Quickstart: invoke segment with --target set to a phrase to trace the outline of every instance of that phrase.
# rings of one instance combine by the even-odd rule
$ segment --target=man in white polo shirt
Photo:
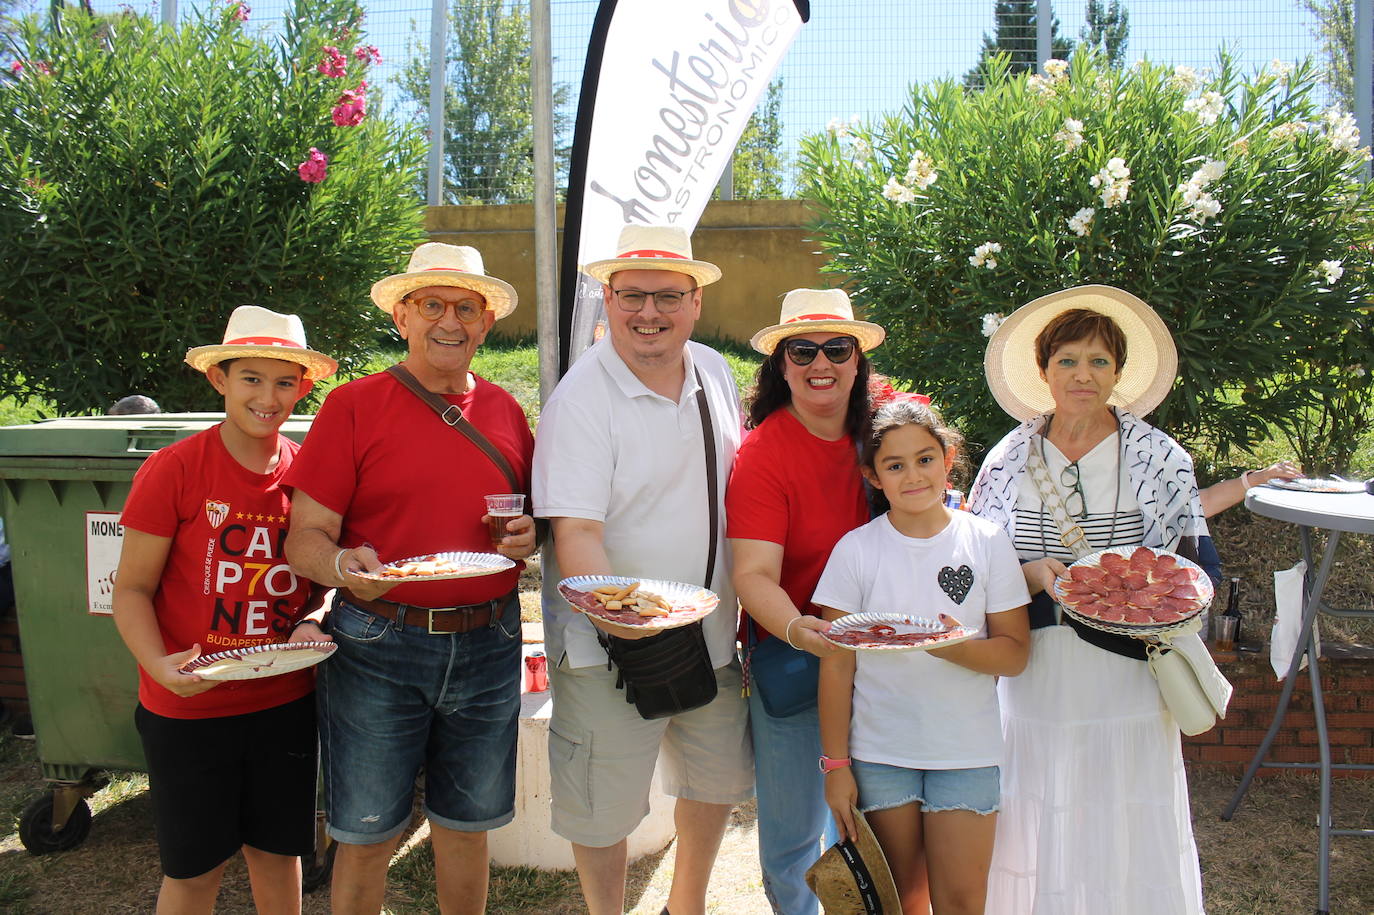
[[[586,265],[585,272],[602,281],[609,334],[586,351],[563,379],[541,412],[534,459],[533,496],[536,516],[552,519],[555,549],[545,560],[543,605],[553,693],[550,745],[554,831],[572,842],[582,887],[591,915],[618,915],[623,911],[627,837],[648,812],[650,783],[661,748],[665,760],[664,789],[676,798],[675,818],[678,834],[673,882],[666,910],[674,915],[702,914],[709,876],[731,809],[752,795],[752,758],[735,644],[737,608],[724,541],[723,495],[740,439],[739,397],[728,365],[718,352],[689,339],[701,309],[701,287],[721,278],[717,266],[692,259],[690,238],[678,227],[626,226],[620,237],[615,258]],[[703,706],[647,721],[622,689],[589,617],[573,610],[555,589],[560,577],[606,574],[705,584],[721,596],[720,607],[701,623],[716,682],[716,696]]]

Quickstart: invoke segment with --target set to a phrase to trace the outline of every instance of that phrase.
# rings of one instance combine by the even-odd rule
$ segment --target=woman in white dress
[[[986,911],[1014,915],[1191,915],[1203,912],[1200,875],[1178,730],[1145,663],[1144,642],[1083,627],[1062,614],[1047,592],[1052,582],[1082,551],[1065,545],[1080,527],[1091,549],[1142,544],[1192,557],[1215,579],[1220,566],[1206,526],[1190,457],[1173,439],[1139,419],[1157,406],[1173,384],[1178,358],[1167,328],[1146,302],[1110,286],[1084,286],[1044,296],[1016,311],[991,337],[986,360],[988,383],[1000,405],[1022,423],[989,451],[972,490],[972,511],[1003,526],[1015,544],[1031,595],[1031,657],[1024,674],[1000,682],[1007,758],[1003,771],[1002,796]],[[1046,485],[1058,491],[1063,524],[1040,495]]]

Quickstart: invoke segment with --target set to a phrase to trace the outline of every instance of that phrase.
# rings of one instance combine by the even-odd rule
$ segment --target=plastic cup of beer
[[[1214,633],[1214,643],[1217,650],[1229,652],[1235,650],[1235,637],[1238,619],[1222,615],[1213,617]]]
[[[507,532],[507,524],[524,513],[524,494],[491,494],[485,496],[489,537],[493,546],[499,546]]]

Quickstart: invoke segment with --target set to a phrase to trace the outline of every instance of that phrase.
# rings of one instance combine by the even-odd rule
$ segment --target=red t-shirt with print
[[[167,654],[184,651],[199,642],[203,654],[283,640],[302,612],[314,584],[294,574],[284,558],[283,546],[289,523],[290,501],[282,482],[299,446],[280,435],[278,465],[272,472],[260,475],[242,466],[224,447],[218,425],[153,453],[143,464],[135,478],[120,521],[128,528],[173,540],[153,604]],[[150,711],[166,717],[188,719],[236,715],[278,706],[312,692],[314,671],[306,670],[253,680],[225,681],[193,697],[180,697],[165,689],[140,668],[139,701]]]
[[[342,517],[340,546],[352,548],[369,542],[384,562],[444,551],[493,551],[484,521],[485,495],[510,492],[510,483],[489,457],[392,376],[384,372],[354,380],[333,390],[324,402],[286,482]],[[515,399],[501,387],[477,377],[475,385],[463,395],[444,395],[506,458],[516,475],[520,491],[528,494],[534,441],[525,416]],[[475,604],[504,595],[515,588],[523,562],[497,575],[396,585],[383,596],[386,600],[434,608]]]
[[[787,408],[779,408],[747,435],[737,454],[726,495],[727,538],[775,542],[783,547],[780,585],[797,608],[803,613],[819,617],[819,610],[809,602],[833,548],[843,535],[870,520],[854,443],[848,435],[837,441],[826,441],[811,434]],[[770,634],[755,623],[755,631],[760,641]],[[744,627],[747,614],[741,614],[740,638],[746,642]]]

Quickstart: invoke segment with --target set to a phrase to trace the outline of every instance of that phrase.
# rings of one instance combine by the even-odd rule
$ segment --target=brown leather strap
[[[385,370],[436,412],[443,421],[463,434],[487,456],[501,471],[506,478],[512,493],[524,492],[509,462],[491,442],[464,417],[461,408],[448,402],[442,395],[429,391],[402,365],[394,365]]]
[[[507,600],[511,599],[513,592],[479,604],[446,608],[426,608],[379,599],[369,600],[360,598],[345,588],[340,590],[340,597],[351,605],[404,627],[420,628],[431,634],[465,633],[490,625],[493,619],[498,617]]]

